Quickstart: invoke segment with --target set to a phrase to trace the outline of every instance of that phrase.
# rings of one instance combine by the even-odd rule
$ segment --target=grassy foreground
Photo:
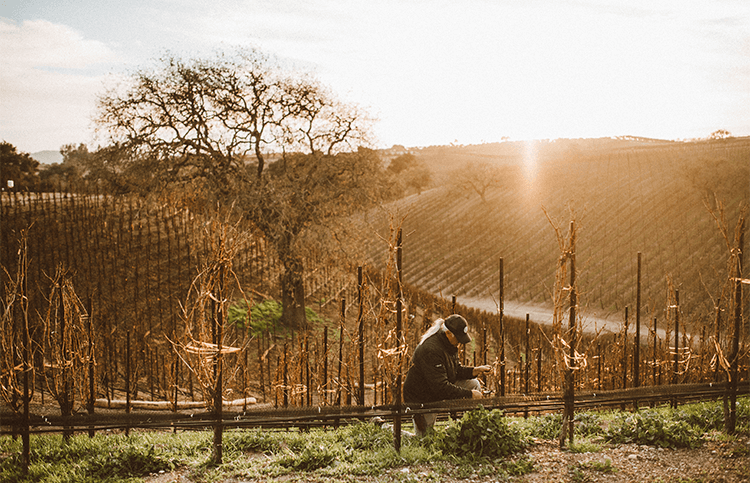
[[[182,468],[192,481],[243,481],[285,477],[290,481],[348,481],[353,477],[377,476],[387,469],[418,467],[423,480],[432,481],[486,474],[505,476],[525,474],[534,470],[534,463],[523,450],[536,439],[555,439],[561,423],[560,414],[521,418],[504,417],[500,410],[489,411],[481,408],[464,414],[463,418],[436,425],[436,430],[423,439],[404,435],[400,454],[394,450],[390,426],[369,422],[328,430],[290,431],[232,430],[224,433],[224,464],[211,466],[212,436],[209,432],[134,432],[129,436],[100,433],[93,438],[83,435],[74,436],[65,444],[60,435],[32,435],[31,468],[25,478],[20,469],[21,440],[6,436],[0,437],[0,482],[138,482],[149,476]],[[631,412],[582,412],[577,415],[576,443],[568,449],[575,452],[595,452],[609,444],[632,443],[672,448],[700,446],[708,438],[734,438],[720,433],[723,423],[723,407],[720,401],[687,405],[676,408],[662,407]],[[750,433],[750,396],[738,399],[738,433]]]

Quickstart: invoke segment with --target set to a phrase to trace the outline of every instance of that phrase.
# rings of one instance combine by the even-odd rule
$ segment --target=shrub
[[[282,315],[283,309],[283,305],[276,301],[268,299],[254,305],[250,309],[249,329],[252,336],[261,336],[264,332],[273,331]],[[247,301],[243,299],[230,306],[228,310],[228,323],[240,329],[248,328],[246,324],[248,320],[248,305]],[[305,309],[307,320],[313,323],[319,323],[325,321],[314,311],[309,307]]]
[[[711,402],[701,402],[683,406],[674,411],[674,419],[680,420],[703,430],[718,429],[723,429],[724,425],[724,415],[721,403]]]
[[[711,401],[694,403],[682,406],[675,410],[673,418],[687,422],[687,423],[705,431],[710,430],[723,430],[725,426],[725,419],[723,401]],[[737,400],[737,427],[750,422],[750,398],[740,396]]]
[[[672,419],[672,415],[666,415],[655,410],[646,410],[633,414],[620,414],[615,417],[604,434],[605,440],[615,443],[633,443],[671,448],[686,447],[691,448],[699,446],[701,441],[701,433],[692,426],[686,422]]]
[[[737,413],[736,430],[739,432],[750,432],[750,397],[745,397],[739,398],[738,396],[737,403]]]
[[[575,428],[576,434],[585,437],[589,437],[601,435],[603,432],[600,416],[596,413],[586,411],[588,412],[582,412],[576,413],[574,419],[576,423]]]
[[[527,437],[549,440],[556,440],[559,436],[562,425],[562,413],[556,412],[528,418],[516,421],[517,423]],[[575,427],[576,435],[588,438],[601,435],[603,433],[602,424],[602,418],[598,413],[585,411],[587,412],[580,412],[575,414]]]
[[[480,408],[466,412],[460,420],[451,422],[444,430],[435,433],[435,444],[445,454],[471,458],[487,457],[491,459],[499,459],[524,449],[526,445],[519,431],[512,428],[508,425],[502,411],[498,409],[488,411],[482,405]]]
[[[551,413],[527,419],[519,423],[524,428],[524,432],[530,437],[541,439],[552,440],[556,439],[560,433],[562,422],[562,417],[561,413]]]

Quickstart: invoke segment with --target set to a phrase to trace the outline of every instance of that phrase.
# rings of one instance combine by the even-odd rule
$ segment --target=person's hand
[[[473,372],[473,376],[477,376],[481,374],[486,373],[491,371],[491,366],[487,365],[482,365],[484,366],[478,366],[474,367]]]
[[[477,390],[472,390],[472,399],[478,399],[483,397],[483,395],[481,391]]]

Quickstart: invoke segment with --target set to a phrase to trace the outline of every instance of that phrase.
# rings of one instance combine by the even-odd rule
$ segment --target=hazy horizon
[[[744,1],[650,2],[643,0],[538,1],[526,2],[483,0],[425,2],[421,0],[308,0],[216,0],[207,11],[203,2],[135,1],[115,3],[84,0],[70,4],[46,0],[11,0],[0,5],[0,137],[25,153],[59,149],[63,144],[94,143],[91,122],[96,97],[118,77],[152,65],[167,52],[182,56],[204,55],[237,47],[255,47],[317,77],[340,97],[363,107],[379,120],[373,128],[377,147],[476,144],[502,140],[611,137],[629,135],[672,140],[704,137],[721,128],[737,136],[750,136],[750,3]]]

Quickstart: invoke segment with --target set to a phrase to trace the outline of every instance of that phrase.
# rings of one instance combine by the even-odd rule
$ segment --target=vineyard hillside
[[[574,219],[579,237],[576,248],[577,279],[584,318],[596,314],[620,317],[626,306],[636,306],[637,254],[642,253],[642,317],[664,317],[669,285],[678,290],[681,310],[693,324],[711,325],[728,276],[729,249],[712,212],[719,217],[721,205],[732,238],[742,203],[747,206],[750,196],[750,138],[723,141],[679,143],[644,140],[618,140],[517,143],[425,149],[414,153],[432,169],[438,182],[433,189],[402,199],[367,217],[372,237],[366,248],[374,265],[382,260],[391,227],[401,226],[404,234],[403,277],[406,282],[443,297],[456,296],[463,304],[472,299],[484,307],[496,305],[499,289],[499,259],[503,259],[505,304],[550,305],[556,267],[561,256],[556,230],[564,237]],[[483,198],[460,182],[476,162],[495,167],[503,176],[489,187]]]
[[[560,390],[562,381],[550,327],[526,326],[522,317],[506,312],[504,319],[478,309],[492,307],[499,293],[499,260],[503,259],[505,304],[546,307],[548,312],[561,252],[556,234],[565,239],[571,220],[577,225],[576,266],[583,319],[599,312],[621,318],[625,307],[635,305],[637,253],[642,253],[643,317],[659,319],[659,336],[640,339],[645,352],[636,358],[622,332],[581,338],[578,352],[589,361],[579,378],[582,388],[626,388],[635,380],[629,366],[648,369],[648,383],[721,381],[716,354],[728,354],[734,326],[727,287],[730,250],[711,212],[724,214],[731,238],[741,205],[750,199],[750,138],[690,143],[621,139],[434,148],[409,151],[432,171],[433,187],[361,215],[336,232],[337,250],[307,250],[304,276],[310,331],[277,325],[280,264],[273,248],[241,221],[194,211],[179,203],[105,194],[11,192],[0,195],[0,296],[4,307],[3,344],[1,373],[13,375],[0,396],[15,411],[20,403],[23,351],[18,350],[26,327],[34,358],[35,404],[54,405],[52,383],[75,379],[60,407],[74,400],[71,390],[105,401],[145,400],[180,402],[212,401],[213,370],[202,348],[217,345],[227,349],[224,396],[247,404],[247,396],[274,406],[353,403],[388,404],[429,321],[452,312],[462,313],[470,322],[473,340],[463,351],[464,360],[493,364],[493,372],[484,383],[498,393],[518,393],[533,380],[535,392]],[[684,358],[673,362],[667,325],[669,285],[680,292],[680,337],[701,336],[680,345]],[[64,350],[49,355],[40,351],[77,340],[76,374],[60,379],[58,369],[71,367]],[[739,373],[747,375],[746,327],[740,334]],[[213,285],[217,260],[232,271],[226,285]],[[487,175],[487,190],[474,191],[466,182],[478,171]],[[393,228],[402,228],[404,250],[394,250]],[[394,260],[401,254],[403,284],[397,284]],[[403,301],[408,315],[398,324],[398,301]],[[723,310],[723,321],[716,323],[714,305]],[[93,360],[93,376],[84,368],[83,360]],[[226,320],[216,301],[225,302]],[[63,338],[63,328],[78,335]]]

